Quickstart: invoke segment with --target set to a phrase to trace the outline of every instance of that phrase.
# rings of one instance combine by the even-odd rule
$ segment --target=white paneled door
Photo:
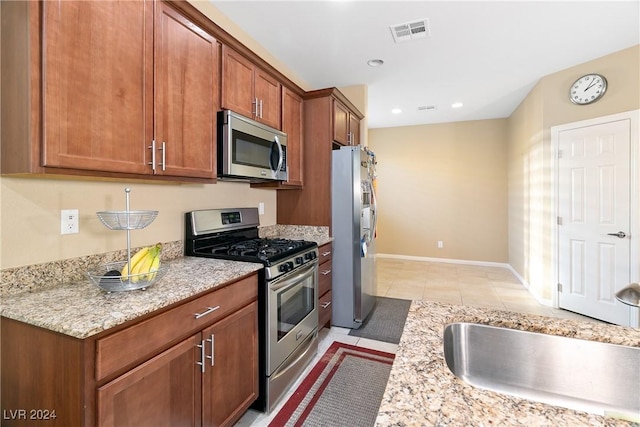
[[[631,206],[630,153],[631,125],[630,120],[624,119],[599,124],[585,125],[560,131],[557,138],[558,150],[558,247],[559,307],[611,323],[630,326],[632,309],[616,300],[614,293],[629,284],[631,279]]]

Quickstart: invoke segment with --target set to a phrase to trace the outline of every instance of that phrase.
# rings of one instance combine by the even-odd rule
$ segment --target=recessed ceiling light
[[[402,110],[399,108],[395,108],[390,111],[394,114],[398,114],[402,113]]]
[[[372,67],[378,67],[383,65],[384,63],[384,61],[380,59],[372,59],[368,61],[367,60],[367,65],[371,66]]]
[[[463,103],[461,102],[456,102],[451,105],[451,108],[459,108],[463,107]]]

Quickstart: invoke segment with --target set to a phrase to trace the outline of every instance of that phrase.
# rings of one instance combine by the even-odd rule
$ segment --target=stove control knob
[[[286,263],[288,267],[288,271],[289,271],[293,270],[294,266],[294,263],[291,261],[290,261]]]
[[[285,272],[289,271],[288,268],[287,263],[284,263],[280,265],[278,269],[280,273],[281,272]]]
[[[295,261],[296,265],[297,263],[298,265],[303,263],[303,257],[299,256],[301,257],[296,257]]]

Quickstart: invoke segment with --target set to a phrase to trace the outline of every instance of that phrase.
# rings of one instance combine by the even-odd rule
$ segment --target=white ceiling
[[[508,117],[541,77],[640,43],[640,0],[626,1],[359,1],[350,0],[316,1],[228,1],[210,0],[217,8],[314,89],[365,84],[368,88],[368,125],[372,128]],[[424,19],[429,20],[430,36],[424,39],[395,44],[389,26]],[[385,60],[383,67],[371,68],[365,63],[373,58]],[[418,106],[435,105],[435,110],[419,111]],[[453,102],[464,102],[464,108],[451,109]],[[391,114],[393,108],[402,108],[403,114]]]

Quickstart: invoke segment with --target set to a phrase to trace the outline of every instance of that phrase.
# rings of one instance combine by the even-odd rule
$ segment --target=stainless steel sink
[[[473,386],[553,405],[640,422],[640,348],[603,343],[471,323],[454,323],[446,326],[444,332],[444,351],[446,362],[452,373]]]

